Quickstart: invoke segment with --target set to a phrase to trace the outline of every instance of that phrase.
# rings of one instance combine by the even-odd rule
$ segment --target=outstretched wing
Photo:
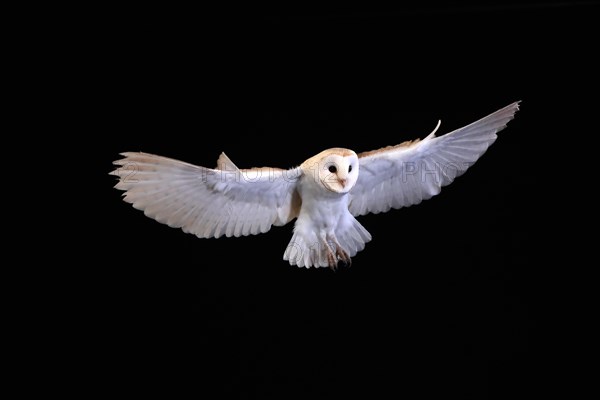
[[[350,192],[349,210],[355,216],[386,211],[416,204],[439,193],[442,187],[449,184],[477,160],[497,138],[496,133],[504,128],[513,117],[519,106],[519,102],[515,102],[471,124],[439,137],[435,137],[435,131],[421,141],[408,142],[374,151],[358,154],[360,171],[357,183]]]
[[[300,168],[286,170],[271,168],[261,168],[240,170],[235,165],[221,162],[227,157],[223,155],[219,158],[219,169],[211,169],[152,154],[128,152],[120,154],[125,157],[113,163],[120,167],[110,173],[120,178],[115,188],[125,191],[124,200],[157,221],[204,238],[227,236],[242,236],[267,232],[274,225],[283,225],[297,216],[300,200],[295,190],[296,183],[300,175]]]

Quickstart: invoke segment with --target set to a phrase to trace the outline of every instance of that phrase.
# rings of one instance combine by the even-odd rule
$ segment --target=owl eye
[[[328,172],[335,173],[337,172],[337,170],[336,166],[332,165],[330,166],[329,166],[328,170],[330,171]]]
[[[352,165],[349,165],[348,172],[351,172],[352,170]]]

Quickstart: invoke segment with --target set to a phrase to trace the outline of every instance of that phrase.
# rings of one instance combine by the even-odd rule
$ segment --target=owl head
[[[332,148],[324,151],[311,158],[302,164],[302,168],[312,176],[317,184],[330,192],[343,194],[349,192],[355,184],[358,178],[359,166],[358,158],[355,152],[351,150],[339,148]]]

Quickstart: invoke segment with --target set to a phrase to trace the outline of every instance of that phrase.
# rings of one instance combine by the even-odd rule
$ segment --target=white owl
[[[241,236],[268,232],[273,225],[280,226],[296,219],[293,236],[282,257],[292,265],[336,268],[339,260],[349,265],[353,256],[364,248],[372,235],[354,218],[368,213],[378,213],[416,204],[437,194],[476,161],[496,139],[496,133],[504,128],[518,109],[519,102],[515,102],[471,124],[439,137],[434,135],[440,124],[424,139],[357,154],[352,150],[337,148],[325,150],[292,169],[265,168],[238,169],[224,153],[220,155],[215,170],[156,155],[132,152],[122,153],[124,158],[114,162],[119,167],[110,173],[119,177],[116,188],[125,191],[124,200],[157,221],[193,234],[201,238]]]

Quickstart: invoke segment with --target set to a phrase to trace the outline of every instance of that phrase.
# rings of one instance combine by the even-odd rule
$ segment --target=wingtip
[[[140,151],[128,151],[120,153],[119,153],[121,156],[128,157],[144,155],[148,155],[150,154]]]
[[[489,115],[510,115],[510,119],[514,118],[515,113],[520,110],[520,106],[521,100],[518,100],[502,108],[491,114]]]
[[[519,110],[520,106],[520,104],[522,100],[518,100],[505,107],[508,108],[514,108],[515,110]]]

